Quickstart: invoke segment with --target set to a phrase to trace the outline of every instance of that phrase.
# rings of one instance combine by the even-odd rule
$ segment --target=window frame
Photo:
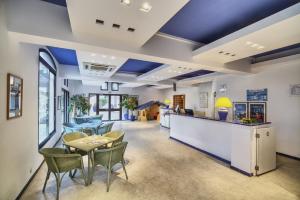
[[[56,84],[57,68],[55,62],[51,54],[45,49],[39,49],[38,64],[38,147],[39,149],[43,147],[53,136],[56,132],[56,92],[57,82]],[[53,98],[54,104],[54,128],[52,132],[40,143],[39,138],[39,128],[40,124],[39,122],[40,98],[40,94],[39,90],[40,86],[40,63],[42,63],[49,71],[51,73],[54,75],[54,100]],[[43,52],[47,54],[51,60],[53,64],[53,66],[50,65],[47,61],[42,58],[41,53],[42,52]]]

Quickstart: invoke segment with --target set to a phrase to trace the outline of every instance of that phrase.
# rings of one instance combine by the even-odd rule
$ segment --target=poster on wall
[[[255,122],[260,123],[266,122],[266,103],[264,102],[250,102],[249,105],[249,118],[255,120]]]
[[[267,93],[268,95],[268,90],[266,87],[265,89],[253,90],[247,90],[247,101],[266,101],[268,100],[267,95],[268,97]]]
[[[208,108],[208,92],[200,92],[200,108]]]
[[[233,102],[233,120],[242,120],[244,118],[248,118],[248,103],[246,102]]]

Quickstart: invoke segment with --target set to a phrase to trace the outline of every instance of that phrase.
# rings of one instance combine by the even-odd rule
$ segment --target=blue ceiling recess
[[[247,26],[295,4],[300,2],[297,0],[191,0],[172,18],[161,28],[160,32],[198,42],[207,44]]]
[[[54,47],[47,46],[47,47],[52,54],[55,58],[59,64],[68,65],[73,65],[78,66],[78,62],[76,52],[75,50],[62,48]]]
[[[268,56],[274,54],[280,53],[291,50],[300,48],[300,43],[296,43],[298,44],[295,44],[288,46],[277,49],[270,51],[259,54],[252,56],[255,58],[263,57],[264,56]]]
[[[151,62],[147,61],[133,59],[129,59],[119,68],[118,72],[126,73],[137,74],[142,74],[152,70],[162,65],[162,63]]]
[[[195,71],[190,73],[185,74],[175,77],[175,79],[180,80],[181,80],[194,77],[201,76],[208,74],[213,73],[213,71],[205,70],[197,70],[199,71]]]
[[[61,6],[67,7],[66,0],[41,0],[49,3],[51,3]]]

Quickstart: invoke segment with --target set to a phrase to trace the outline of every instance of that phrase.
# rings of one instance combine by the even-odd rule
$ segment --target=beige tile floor
[[[116,166],[109,193],[106,192],[106,171],[100,167],[96,171],[93,184],[87,187],[84,186],[83,182],[78,173],[73,180],[66,175],[62,182],[60,197],[61,200],[94,200],[98,199],[113,200],[188,200],[214,199],[227,200],[244,199],[263,200],[272,199],[270,200],[300,199],[300,161],[293,160],[280,156],[277,157],[277,161],[278,169],[274,171],[258,177],[248,177],[230,169],[227,165],[204,154],[168,138],[169,137],[168,130],[160,127],[156,122],[117,122],[113,129],[123,128],[126,132],[125,138],[129,143],[125,156],[128,163],[126,166],[129,178],[127,182],[120,166]],[[38,199],[44,199],[48,200],[55,199],[56,190],[54,176],[51,174],[45,193],[41,192],[47,169],[44,164],[23,195],[21,199],[31,200]]]

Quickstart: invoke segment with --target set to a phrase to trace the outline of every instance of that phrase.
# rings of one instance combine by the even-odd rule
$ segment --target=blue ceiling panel
[[[191,0],[172,18],[161,28],[160,32],[179,37],[207,44],[234,32],[247,26],[295,4],[300,2],[298,0]]]
[[[180,80],[194,77],[201,76],[208,74],[213,73],[213,71],[205,70],[197,70],[199,71],[195,71],[190,73],[185,74],[175,77],[175,79]]]
[[[126,73],[137,74],[142,74],[152,70],[164,64],[160,63],[146,61],[133,59],[129,59],[119,68],[118,72]]]
[[[73,65],[78,66],[78,62],[76,52],[75,50],[62,48],[54,47],[47,46],[47,47],[52,54],[55,58],[59,64],[68,65]]]
[[[67,7],[66,0],[41,0],[43,1],[54,4],[61,6]]]

